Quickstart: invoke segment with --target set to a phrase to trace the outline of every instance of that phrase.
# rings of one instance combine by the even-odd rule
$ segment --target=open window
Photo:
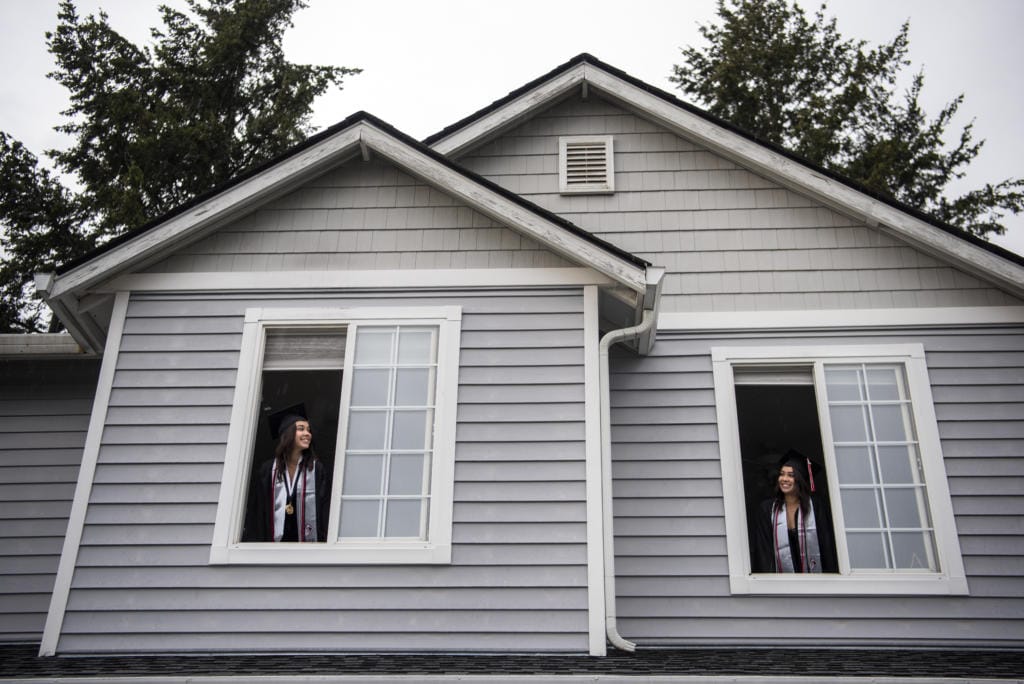
[[[716,348],[712,350],[721,450],[731,586],[734,593],[967,593],[922,347],[918,345],[866,347],[750,348]],[[818,575],[768,574],[752,566],[753,516],[758,515],[758,503],[771,495],[778,458],[792,448],[816,463],[817,492],[831,513],[839,573]]]
[[[246,312],[237,383],[210,563],[450,563],[455,418],[460,320],[459,307],[355,309],[251,309]],[[268,411],[304,402],[313,428],[315,450],[333,474],[326,539],[322,544],[249,542],[244,533],[249,485],[262,462],[272,457],[273,446],[267,435],[266,418]]]

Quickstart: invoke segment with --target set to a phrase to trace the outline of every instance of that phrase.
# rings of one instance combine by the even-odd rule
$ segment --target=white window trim
[[[236,386],[210,557],[210,564],[450,564],[454,475],[455,432],[461,322],[461,308],[457,306],[440,307],[308,308],[252,308],[246,309]],[[365,323],[407,325],[429,325],[438,327],[438,347],[436,397],[434,424],[434,456],[431,465],[431,497],[429,527],[426,541],[361,540],[356,543],[337,540],[337,514],[331,519],[327,542],[322,543],[290,544],[238,542],[248,492],[248,476],[258,409],[259,372],[262,367],[264,342],[267,329],[272,327],[337,326]],[[336,459],[331,507],[336,512],[336,500],[340,494],[341,459]],[[339,421],[338,451],[344,443],[347,419]],[[346,368],[350,366],[353,344],[346,344]],[[347,411],[344,391],[342,411]]]
[[[613,135],[590,135],[588,136],[563,136],[558,139],[559,148],[558,165],[560,194],[612,194],[615,189],[615,177]],[[568,181],[567,150],[568,144],[579,144],[579,143],[604,145],[606,160],[606,174],[603,182],[570,185]]]
[[[923,346],[919,344],[894,345],[775,347],[716,347],[711,349],[719,433],[730,581],[732,594],[866,595],[967,595],[968,589],[947,481]],[[888,572],[858,572],[845,575],[752,574],[749,551],[733,368],[740,365],[807,364],[820,368],[820,362],[902,363],[905,368],[918,437],[940,568],[938,573]],[[821,417],[827,472],[836,472],[833,448],[829,439],[827,418]],[[839,502],[838,483],[835,477],[829,477],[831,500]],[[841,515],[834,515],[838,548],[841,534]]]

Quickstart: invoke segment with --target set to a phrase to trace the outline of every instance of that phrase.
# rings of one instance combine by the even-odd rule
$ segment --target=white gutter
[[[609,641],[616,648],[630,652],[635,651],[636,645],[622,637],[617,630],[612,492],[611,426],[610,419],[609,349],[614,344],[631,337],[638,337],[649,331],[657,320],[656,311],[652,309],[644,309],[640,324],[631,327],[610,331],[601,340],[599,346],[599,392],[601,408],[602,513],[603,515],[605,591],[605,612],[606,634]]]

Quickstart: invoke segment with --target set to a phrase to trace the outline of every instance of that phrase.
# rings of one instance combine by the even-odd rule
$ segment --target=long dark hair
[[[807,512],[810,499],[810,487],[805,474],[806,470],[806,460],[802,458],[787,461],[778,467],[775,474],[774,493],[777,503],[782,504],[785,502],[785,497],[778,485],[778,479],[783,468],[788,466],[793,469],[793,477],[797,496],[799,500],[800,507],[803,512]]]
[[[279,436],[274,452],[275,467],[278,478],[283,478],[286,466],[286,456],[291,453],[295,442],[297,420],[283,430]],[[308,470],[313,468],[315,463],[318,458],[311,442],[309,447],[302,451],[302,456],[299,464],[300,468],[304,467]]]

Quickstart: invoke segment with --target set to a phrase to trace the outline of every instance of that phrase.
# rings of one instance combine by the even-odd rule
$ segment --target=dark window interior
[[[285,371],[263,371],[262,376],[259,420],[254,441],[254,454],[250,466],[249,481],[253,482],[261,465],[268,460],[273,458],[276,442],[271,439],[267,416],[276,411],[300,403],[305,404],[313,433],[312,445],[321,461],[326,465],[329,473],[333,472],[339,419],[342,370],[289,370]]]
[[[751,557],[755,557],[753,537],[753,520],[762,501],[773,496],[779,459],[791,449],[798,451],[819,466],[815,475],[816,494],[827,506],[828,494],[820,428],[813,384],[797,385],[742,384],[736,386],[737,415],[740,441],[746,510]]]

